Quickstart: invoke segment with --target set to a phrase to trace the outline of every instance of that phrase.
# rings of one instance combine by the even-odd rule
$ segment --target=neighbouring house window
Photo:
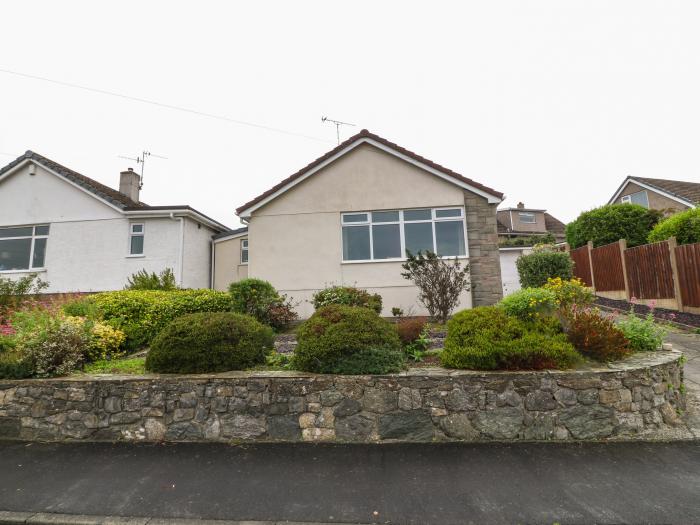
[[[47,243],[49,231],[49,225],[35,225],[18,227],[0,228],[0,271],[44,269]]]
[[[637,204],[649,209],[648,193],[644,190],[621,197],[621,202],[625,203]]]
[[[145,225],[142,223],[130,223],[130,255],[144,255],[144,243]]]
[[[413,254],[430,251],[442,256],[464,256],[466,252],[464,213],[463,208],[436,208],[348,213],[342,213],[342,237],[343,261],[359,261],[403,259],[409,252]]]
[[[536,223],[536,218],[534,213],[528,212],[519,212],[518,215],[521,223],[534,224]]]
[[[249,251],[248,250],[248,239],[244,239],[242,240],[241,241],[241,255],[240,260],[241,264],[248,264]]]

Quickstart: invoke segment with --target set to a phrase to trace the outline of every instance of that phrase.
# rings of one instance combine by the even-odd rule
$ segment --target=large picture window
[[[30,270],[43,269],[45,264],[45,258],[49,229],[49,225],[37,225],[17,227],[0,228],[0,271]]]
[[[342,229],[343,261],[400,260],[406,257],[409,252],[413,254],[430,251],[444,257],[464,256],[466,252],[464,217],[464,209],[457,207],[451,208],[435,208],[348,213],[342,214]]]

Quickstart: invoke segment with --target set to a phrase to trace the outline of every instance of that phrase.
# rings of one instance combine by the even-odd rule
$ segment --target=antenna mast
[[[325,116],[322,116],[321,119],[322,122],[328,122],[334,124],[336,127],[337,141],[340,145],[339,129],[341,125],[351,126],[355,127],[355,124],[340,121],[331,119]]]
[[[134,158],[130,157],[122,156],[117,157],[121,158],[134,161],[139,165],[140,163],[140,171],[139,175],[140,179],[139,185],[139,189],[143,189],[143,181],[145,165],[145,161],[147,157],[151,157],[163,159],[167,160],[167,157],[162,156],[154,154],[148,151],[144,150],[141,155]]]

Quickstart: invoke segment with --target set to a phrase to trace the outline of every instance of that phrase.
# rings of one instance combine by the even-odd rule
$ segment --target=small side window
[[[249,256],[248,247],[248,239],[245,239],[241,240],[241,264],[248,264],[248,254]]]
[[[130,226],[130,255],[144,255],[144,243],[145,225],[142,223],[132,223]]]

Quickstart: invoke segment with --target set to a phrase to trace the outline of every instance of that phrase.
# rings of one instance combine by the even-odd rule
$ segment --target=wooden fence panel
[[[672,266],[671,265],[669,244],[665,241],[660,243],[649,244],[631,248],[625,251],[625,257],[630,295],[639,299],[671,299],[675,298]]]
[[[582,280],[587,286],[592,287],[592,280],[590,262],[588,250],[588,246],[583,246],[569,252],[571,258],[574,262],[574,276]]]
[[[606,245],[595,248],[591,251],[592,267],[596,291],[625,291],[625,279],[623,267],[622,255],[619,241],[611,244]]]
[[[700,307],[700,243],[677,246],[675,249],[676,261],[678,270],[679,284],[683,306]]]

